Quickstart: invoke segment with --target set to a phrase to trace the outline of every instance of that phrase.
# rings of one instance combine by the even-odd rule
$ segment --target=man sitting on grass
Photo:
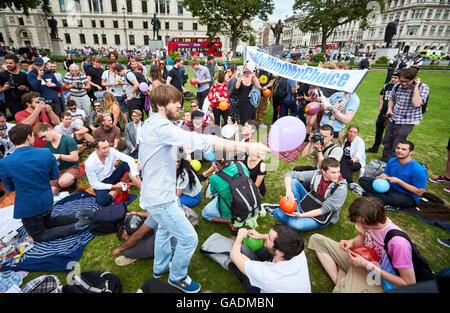
[[[238,234],[230,252],[230,257],[233,263],[230,263],[230,270],[242,281],[247,292],[276,293],[311,293],[311,287],[306,256],[304,252],[304,242],[300,235],[293,229],[286,225],[278,224],[274,224],[271,228],[268,234],[261,234],[254,230],[248,230],[244,228],[239,229]],[[266,260],[253,261],[241,252],[243,240],[249,236],[255,239],[264,239],[264,248],[271,254],[272,262],[265,262]]]
[[[62,122],[56,126],[55,126],[54,130],[59,133],[67,135],[75,139],[77,145],[80,153],[86,148],[87,143],[94,143],[94,139],[89,133],[89,129],[82,125],[78,125],[72,121],[72,115],[68,112],[64,112],[61,117]],[[82,142],[85,141],[85,144]]]
[[[95,150],[87,159],[85,163],[86,176],[87,176],[90,186],[95,190],[96,202],[102,206],[106,206],[112,203],[115,198],[126,186],[120,182],[126,172],[130,172],[130,177],[134,186],[140,188],[141,182],[138,169],[135,160],[131,157],[122,153],[111,147],[106,139],[99,139],[94,142]],[[114,164],[117,159],[124,162],[115,168]]]

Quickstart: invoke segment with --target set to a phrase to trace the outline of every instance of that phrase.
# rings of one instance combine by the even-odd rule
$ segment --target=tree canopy
[[[27,17],[29,14],[29,10],[32,9],[41,8],[44,13],[48,16],[52,15],[52,10],[50,0],[23,0],[19,1],[13,0],[0,0],[0,9],[4,9],[8,8],[14,11],[22,11]]]

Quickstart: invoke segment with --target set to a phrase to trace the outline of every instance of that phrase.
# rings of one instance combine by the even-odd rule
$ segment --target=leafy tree
[[[41,8],[44,13],[48,16],[52,15],[52,10],[50,0],[19,0],[21,1],[13,0],[0,0],[0,9],[4,9],[8,8],[12,10],[13,11],[23,11],[23,12],[27,17],[29,14],[29,10],[32,9]]]
[[[298,24],[299,28],[302,32],[322,32],[322,40],[321,44],[322,48],[322,52],[326,52],[326,44],[329,37],[338,26],[354,21],[360,21],[360,29],[365,30],[368,26],[368,18],[377,11],[371,5],[367,5],[371,2],[378,2],[380,10],[384,9],[385,0],[379,0],[375,1],[371,0],[296,0],[292,10],[302,10],[305,14],[305,18]]]
[[[273,11],[274,5],[272,0],[184,0],[183,5],[187,10],[191,12],[193,16],[199,18],[199,23],[207,26],[207,35],[212,36],[220,34],[230,37],[232,42],[232,50],[234,56],[238,42],[240,40],[247,42],[252,29],[251,30],[250,22],[253,18],[258,17],[263,21],[267,21],[268,17]]]

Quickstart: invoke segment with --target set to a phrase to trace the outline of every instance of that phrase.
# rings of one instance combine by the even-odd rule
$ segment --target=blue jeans
[[[176,282],[184,279],[187,275],[189,264],[198,243],[198,237],[194,228],[185,215],[183,210],[180,207],[179,201],[177,200],[171,202],[150,207],[145,208],[158,224],[155,239],[153,273],[163,273],[170,268],[169,279]],[[177,243],[172,257],[171,237],[177,238]]]
[[[201,213],[203,218],[211,222],[212,217],[216,217],[221,218],[221,215],[217,207],[218,196],[217,196],[205,206]]]
[[[288,110],[290,111],[290,116],[296,116],[297,114],[297,107],[296,103],[295,98],[292,94],[290,94],[284,98],[280,101],[280,113],[279,117],[281,118],[285,116],[287,116]]]
[[[200,193],[193,197],[182,194],[180,198],[180,200],[181,204],[185,205],[191,208],[196,206],[200,203],[202,195],[202,192],[198,192]]]
[[[302,231],[308,231],[318,229],[322,229],[328,227],[329,223],[325,225],[320,224],[313,219],[308,217],[293,217],[286,215],[279,207],[273,211],[273,216],[278,220],[297,230]],[[301,213],[300,208],[300,201],[307,193],[306,189],[303,186],[298,180],[294,179],[292,181],[292,191],[294,196],[297,200],[297,207],[296,211]]]

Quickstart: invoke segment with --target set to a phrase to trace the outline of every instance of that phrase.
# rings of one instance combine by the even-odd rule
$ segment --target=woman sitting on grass
[[[119,127],[120,129],[120,125],[118,125],[119,120],[121,115],[120,106],[115,96],[111,93],[107,91],[104,93],[103,98],[104,108],[107,114],[108,112],[113,118],[113,125]]]
[[[176,174],[177,178],[177,195],[179,198],[182,205],[185,205],[191,208],[196,206],[200,203],[202,194],[202,186],[196,174],[190,165],[190,162],[184,159],[178,159],[177,162],[177,170]]]

